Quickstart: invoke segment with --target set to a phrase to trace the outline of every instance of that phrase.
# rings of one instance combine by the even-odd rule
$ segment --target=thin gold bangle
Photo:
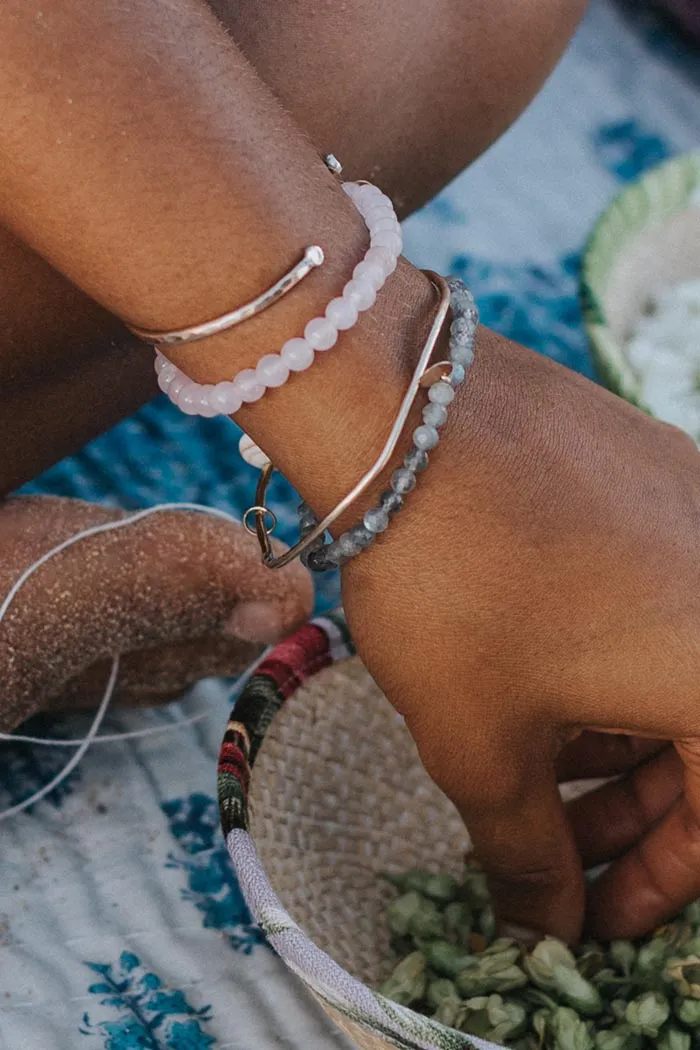
[[[446,360],[431,366],[430,361],[447,317],[450,305],[450,289],[443,277],[431,271],[424,270],[440,295],[439,306],[408,389],[386,442],[376,462],[334,509],[303,538],[287,551],[277,557],[273,555],[270,535],[274,529],[274,524],[266,526],[265,515],[271,513],[264,503],[270,479],[275,467],[270,463],[262,471],[256,490],[254,506],[248,509],[243,519],[246,529],[257,536],[261,548],[264,564],[271,569],[282,568],[310,548],[377,478],[390,461],[401,436],[418,393],[422,386],[429,386],[439,379],[440,374],[449,374],[453,366]],[[252,528],[247,520],[254,514],[255,524]]]
[[[132,326],[127,326],[138,337],[148,343],[158,346],[174,346],[196,342],[221,333],[251,318],[273,304],[293,288],[314,269],[324,262],[324,252],[319,245],[311,245],[306,248],[302,258],[272,286],[250,302],[215,319],[172,331],[154,331]]]

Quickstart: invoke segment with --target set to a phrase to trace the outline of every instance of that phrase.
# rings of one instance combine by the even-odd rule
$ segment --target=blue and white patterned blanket
[[[215,765],[230,698],[221,683],[201,686],[186,706],[211,708],[209,719],[176,735],[101,746],[90,751],[68,784],[32,813],[0,825],[0,1050],[273,1050],[284,1047],[311,1050],[345,1045],[252,928],[220,838],[215,800]],[[464,275],[475,291],[486,324],[583,372],[591,372],[576,297],[578,256],[593,221],[622,183],[668,155],[700,146],[700,56],[652,17],[596,0],[565,59],[530,110],[492,150],[406,225],[407,254],[420,265]],[[186,419],[160,399],[27,487],[29,491],[49,492],[135,507],[168,500],[200,501],[240,513],[248,503],[255,477],[238,459],[236,431],[228,422]],[[52,776],[66,756],[56,751],[3,743],[0,767],[0,808],[20,799]],[[291,537],[293,499],[281,479],[273,490],[284,536]],[[140,728],[172,717],[161,711],[110,716],[116,728]],[[338,585],[331,579],[319,594],[319,609],[336,603]]]

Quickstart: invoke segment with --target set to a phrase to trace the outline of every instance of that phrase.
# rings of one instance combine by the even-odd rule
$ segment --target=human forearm
[[[0,136],[0,219],[103,305],[124,319],[144,326],[173,327],[214,316],[257,294],[295,261],[307,243],[323,245],[326,263],[273,309],[229,334],[181,351],[177,361],[198,380],[227,378],[280,346],[337,294],[365,249],[365,227],[311,146],[268,93],[215,20],[197,4],[169,7],[156,0],[136,6],[74,0],[41,16],[13,4],[0,45],[0,88],[5,120]],[[355,331],[342,334],[338,348],[282,391],[274,392],[238,417],[289,475],[321,504],[333,499],[357,474],[384,433],[406,381],[398,350],[415,346],[433,300],[427,282],[405,265]]]

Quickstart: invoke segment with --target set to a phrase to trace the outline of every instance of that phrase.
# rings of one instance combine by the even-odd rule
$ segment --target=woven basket
[[[388,1001],[374,990],[393,969],[384,914],[392,891],[379,875],[418,867],[460,875],[468,840],[457,811],[426,775],[405,725],[352,654],[343,619],[332,617],[314,621],[276,649],[249,682],[237,704],[222,747],[219,771],[219,799],[225,837],[247,905],[280,956],[321,1002],[329,1015],[361,1050],[385,1050],[390,1047],[457,1050],[494,1045],[453,1030]]]

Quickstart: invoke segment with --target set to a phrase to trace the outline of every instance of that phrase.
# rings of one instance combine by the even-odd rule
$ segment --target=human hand
[[[274,575],[262,566],[257,542],[242,529],[194,512],[161,512],[125,528],[85,539],[50,560],[25,583],[0,624],[0,675],[3,685],[0,726],[5,732],[39,710],[96,706],[103,693],[113,655],[122,654],[115,703],[154,704],[172,700],[189,685],[209,675],[236,673],[253,660],[267,643],[277,640],[310,615],[313,599],[310,577],[298,563]],[[124,512],[79,501],[46,497],[16,497],[0,503],[0,602],[20,574],[40,556],[70,536],[92,526],[128,516]]]
[[[345,608],[361,656],[408,724],[428,771],[460,810],[488,873],[501,921],[538,933],[551,932],[573,942],[581,935],[585,902],[583,869],[614,860],[587,897],[587,929],[600,937],[635,936],[647,931],[700,893],[700,688],[697,681],[700,650],[700,459],[693,443],[679,431],[649,418],[607,392],[547,360],[484,332],[471,377],[452,405],[451,421],[408,507],[371,551],[344,569]],[[621,777],[563,808],[556,781],[617,775]]]

